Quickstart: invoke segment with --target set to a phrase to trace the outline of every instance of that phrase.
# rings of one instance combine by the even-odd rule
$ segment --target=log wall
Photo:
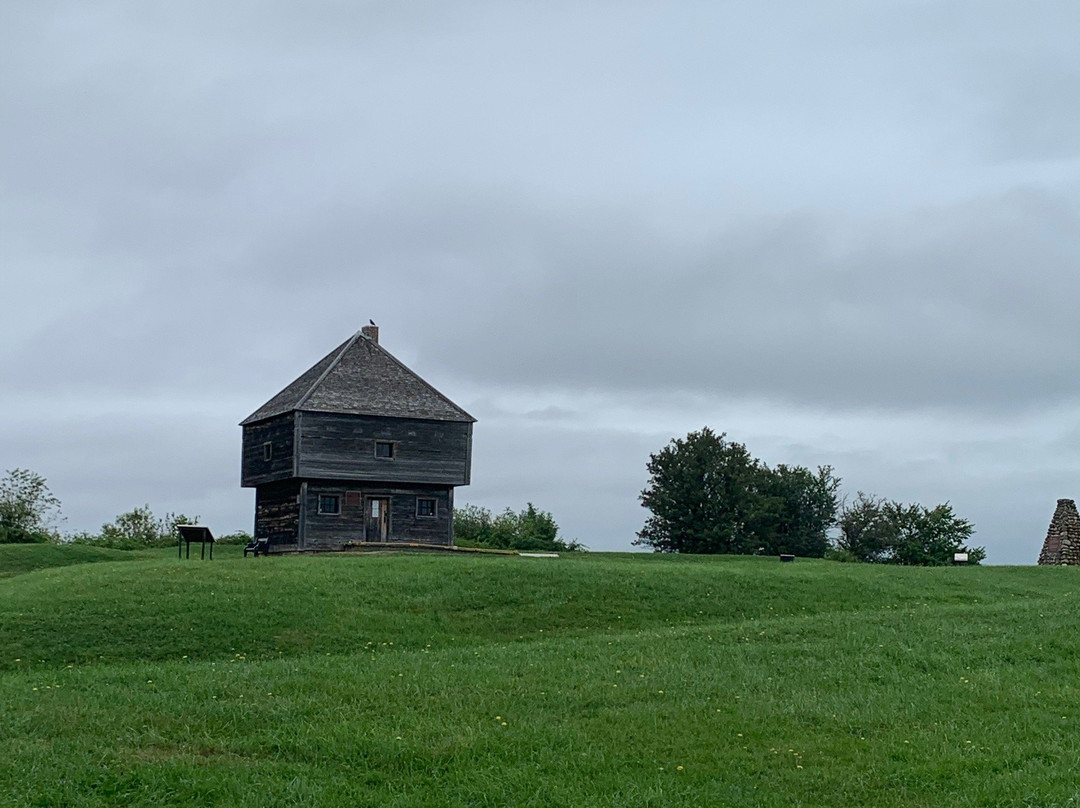
[[[370,540],[377,541],[378,537],[368,537],[366,529],[371,498],[384,498],[390,500],[389,534],[386,541],[447,545],[452,544],[452,522],[453,490],[447,486],[379,484],[360,485],[350,481],[309,481],[303,498],[304,524],[300,550],[330,550]],[[319,514],[319,495],[339,496],[340,514]],[[434,517],[417,516],[417,501],[421,498],[436,500],[436,513]]]
[[[469,484],[472,427],[470,423],[303,412],[298,414],[298,477],[309,479],[326,479],[450,485]],[[393,446],[393,458],[375,457],[376,441],[390,441]]]
[[[294,476],[295,464],[294,452],[295,446],[295,422],[293,413],[288,413],[277,417],[243,427],[241,483],[241,487],[252,487],[266,483],[283,480]],[[265,447],[268,442],[271,447],[271,458],[268,462],[265,458]]]

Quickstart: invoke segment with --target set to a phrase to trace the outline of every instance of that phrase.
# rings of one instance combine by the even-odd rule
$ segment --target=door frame
[[[365,497],[364,514],[364,523],[365,541],[372,542],[388,542],[390,535],[390,506],[391,498],[387,495],[370,495]],[[374,538],[369,535],[369,526],[374,523],[377,518],[381,536]],[[379,503],[380,516],[376,517],[372,515],[373,503]]]

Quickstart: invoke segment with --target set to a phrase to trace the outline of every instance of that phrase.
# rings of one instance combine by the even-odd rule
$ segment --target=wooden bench
[[[254,539],[244,547],[243,554],[245,558],[250,551],[256,558],[260,553],[265,556],[269,554],[269,539],[265,537]]]

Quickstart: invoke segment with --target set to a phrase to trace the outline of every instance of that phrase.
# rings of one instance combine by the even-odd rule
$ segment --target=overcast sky
[[[372,317],[384,346],[476,417],[472,486],[457,490],[457,503],[550,509],[565,533],[598,550],[626,550],[646,516],[638,503],[649,453],[703,425],[727,433],[769,464],[833,465],[845,489],[931,505],[947,501],[973,522],[992,563],[1035,563],[1057,497],[1080,498],[1080,6],[1074,1],[573,2],[65,2],[2,0],[0,19],[0,297],[0,467],[37,470],[63,503],[67,530],[89,530],[138,505],[199,515],[218,532],[252,528],[254,492],[239,487],[241,420]]]

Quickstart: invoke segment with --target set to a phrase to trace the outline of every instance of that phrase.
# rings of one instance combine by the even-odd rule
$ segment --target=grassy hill
[[[0,805],[489,806],[935,806],[1072,805],[1080,801],[1080,635],[1074,625],[1080,570],[1036,568],[895,569],[805,561],[780,566],[774,559],[590,554],[550,560],[500,556],[386,555],[241,559],[232,548],[213,562],[179,561],[168,551],[118,562],[56,566],[0,579]]]
[[[42,569],[103,561],[117,561],[134,560],[147,557],[145,553],[136,553],[96,547],[89,545],[77,545],[59,546],[51,544],[0,544],[0,578],[8,577]]]

